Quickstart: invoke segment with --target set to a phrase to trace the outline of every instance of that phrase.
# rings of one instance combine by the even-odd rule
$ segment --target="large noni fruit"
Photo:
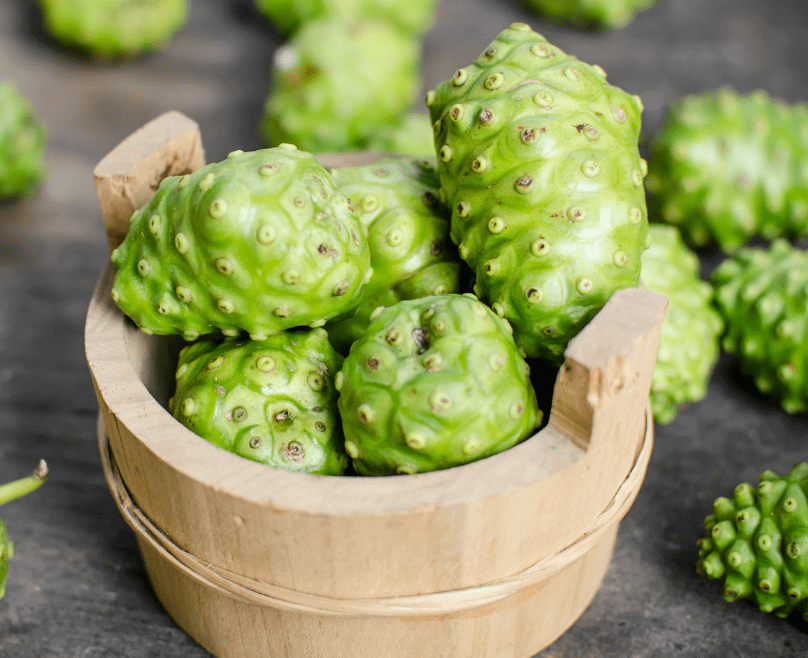
[[[705,397],[711,374],[719,355],[719,340],[723,327],[723,321],[713,304],[713,287],[700,278],[700,266],[698,258],[685,244],[676,227],[652,223],[648,228],[651,236],[650,247],[643,253],[641,277],[647,288],[666,295],[670,301],[662,327],[659,351],[652,379],[650,400],[655,422],[666,424],[673,420],[685,404],[701,400]]]
[[[753,378],[759,391],[779,399],[786,413],[808,412],[808,284],[808,252],[793,246],[784,239],[777,239],[767,248],[746,247],[717,267],[712,276],[717,305],[728,326],[722,344],[725,350],[737,356],[742,370]]]
[[[479,459],[507,449],[531,435],[542,417],[529,377],[529,369],[512,339],[509,325],[470,293],[441,295],[399,302],[375,315],[365,333],[352,347],[335,382],[341,393],[338,402],[346,441],[344,445],[358,473],[366,475],[387,475],[439,470]]]
[[[317,19],[367,18],[388,21],[403,32],[415,36],[423,35],[432,27],[437,9],[437,0],[254,0],[255,5],[281,32],[288,33],[294,32],[307,23]]]
[[[0,86],[0,199],[25,196],[44,180],[46,174],[45,155],[47,139],[46,129],[42,121],[30,103],[17,89],[12,81],[1,81]]]
[[[319,19],[307,24],[274,54],[272,88],[266,102],[262,124],[263,135],[269,144],[290,142],[307,151],[318,152],[361,150],[380,129],[397,124],[412,107],[421,84],[420,62],[421,42],[401,32],[385,21],[350,19],[337,20]]]
[[[723,581],[723,597],[730,602],[741,599],[751,599],[762,610],[784,617],[796,610],[808,619],[808,462],[796,464],[784,478],[770,471],[762,473],[756,489],[746,482],[737,486],[732,498],[721,497],[715,500],[712,514],[707,516],[704,523],[708,536],[698,541],[700,559],[697,566],[699,574]]]
[[[449,209],[438,199],[439,183],[433,162],[400,158],[382,160],[363,166],[332,169],[332,174],[344,193],[348,195],[367,231],[373,274],[364,291],[361,303],[352,316],[327,326],[328,333],[336,347],[347,352],[350,344],[362,335],[370,322],[370,315],[380,306],[392,306],[400,300],[460,292],[462,263],[449,236]]]
[[[637,13],[647,9],[655,4],[655,0],[522,0],[523,4],[530,9],[539,13],[544,17],[556,21],[580,26],[595,27],[610,29],[619,29],[629,24]]]
[[[732,252],[755,236],[766,237],[808,235],[808,104],[790,105],[762,91],[741,95],[727,87],[719,90],[687,96],[670,108],[651,151],[647,183],[652,206],[658,207],[662,220],[678,226],[689,243],[699,246],[715,243],[725,252]]]
[[[45,26],[54,38],[64,44],[77,47],[97,58],[127,57],[158,48],[166,42],[185,24],[188,13],[188,0],[40,0]]]
[[[182,333],[188,340],[219,330],[231,336],[245,330],[257,341],[284,329],[305,325],[316,327],[357,308],[364,285],[371,276],[370,259],[364,227],[328,172],[311,155],[290,145],[250,152],[233,151],[226,160],[204,166],[192,174],[165,178],[152,201],[133,214],[129,234],[111,256],[117,271],[111,297],[145,332],[160,334]]]
[[[349,460],[344,452],[333,377],[342,364],[342,357],[333,350],[323,329],[299,329],[275,334],[263,342],[227,338],[224,342],[200,340],[184,348],[180,354],[176,376],[177,388],[169,403],[169,411],[187,427],[212,443],[243,457],[284,469],[331,475],[343,474]]]
[[[567,344],[618,289],[638,286],[641,254],[646,245],[647,219],[643,180],[646,166],[638,151],[641,105],[639,98],[608,84],[602,69],[581,62],[552,45],[521,22],[503,31],[471,65],[461,69],[426,96],[435,128],[441,186],[452,209],[452,238],[459,246],[460,254],[476,272],[476,290],[482,299],[513,324],[515,341],[530,356],[558,362]]]

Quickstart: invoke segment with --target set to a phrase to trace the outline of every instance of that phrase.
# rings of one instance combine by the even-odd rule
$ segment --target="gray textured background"
[[[43,489],[0,510],[17,546],[6,597],[0,603],[0,658],[135,658],[195,658],[209,655],[173,623],[155,600],[140,561],[134,537],[117,512],[103,479],[95,437],[96,402],[83,354],[83,323],[88,301],[108,253],[92,178],[92,166],[124,137],[165,110],[177,109],[199,121],[209,161],[222,160],[230,150],[262,148],[256,129],[268,89],[271,55],[281,39],[254,11],[250,0],[192,0],[191,19],[164,52],[113,65],[90,64],[59,48],[44,35],[36,8],[28,1],[0,0],[0,78],[13,78],[50,127],[49,180],[27,200],[0,205],[0,482],[23,476],[44,456],[53,474]],[[720,358],[706,400],[685,410],[671,425],[657,428],[656,443],[645,484],[621,528],[612,564],[592,605],[565,635],[539,655],[543,658],[734,658],[804,656],[808,651],[808,623],[777,619],[744,602],[728,604],[721,599],[719,585],[695,576],[696,542],[713,499],[769,468],[784,475],[794,462],[808,459],[808,417],[789,417],[755,391],[727,356]],[[557,46],[607,70],[610,82],[644,98],[644,134],[656,132],[668,105],[682,95],[728,84],[743,92],[761,88],[792,102],[808,100],[808,12],[804,0],[661,0],[619,33],[596,33],[550,25],[529,14],[516,0],[442,0],[437,22],[424,43],[424,92],[476,57],[502,28],[515,20],[525,20]],[[700,252],[706,275],[721,258],[713,251]]]

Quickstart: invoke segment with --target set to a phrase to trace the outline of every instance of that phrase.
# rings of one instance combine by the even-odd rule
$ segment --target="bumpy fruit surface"
[[[723,321],[713,305],[713,287],[700,278],[698,258],[686,245],[675,227],[652,223],[648,228],[652,239],[649,249],[643,253],[641,277],[647,288],[666,295],[669,299],[669,306],[663,322],[659,352],[652,380],[650,400],[655,421],[664,424],[671,422],[685,404],[703,399],[706,394],[708,382],[719,355],[719,338],[723,328]]]
[[[268,143],[290,142],[302,149],[317,153],[364,149],[372,137],[382,128],[397,124],[412,106],[420,85],[420,41],[401,33],[387,22],[367,20],[332,20],[320,19],[307,24],[283,46],[274,51],[273,86],[266,103],[262,131]]]
[[[188,13],[188,0],[81,0],[40,0],[46,27],[55,39],[67,45],[78,47],[94,57],[102,59],[132,56],[142,52],[155,49],[170,39],[185,23]]]
[[[544,17],[557,21],[574,25],[598,27],[609,29],[619,29],[629,24],[636,14],[651,7],[655,4],[655,0],[522,0],[524,4],[530,9],[539,13]]]
[[[432,124],[428,115],[422,113],[412,112],[404,117],[400,123],[382,129],[367,143],[367,150],[406,155],[417,157],[434,159],[436,154],[433,139]]]
[[[723,581],[723,597],[730,602],[740,599],[751,599],[762,610],[783,618],[795,610],[805,616],[808,611],[808,502],[808,463],[799,463],[783,478],[770,471],[762,472],[757,489],[745,482],[736,487],[733,498],[720,497],[713,503],[713,513],[706,518],[704,523],[708,536],[699,540],[700,559],[697,568],[700,574]]]
[[[14,84],[9,81],[0,82],[0,199],[23,196],[29,193],[44,179],[46,172],[44,161],[47,138],[44,125],[27,99],[21,95]]]
[[[471,295],[450,294],[400,302],[375,316],[363,337],[354,343],[335,382],[341,393],[338,402],[346,441],[345,448],[358,472],[367,475],[394,475],[442,469],[484,458],[506,449],[530,436],[542,418],[529,377],[529,370],[511,336],[509,324]]]
[[[638,151],[641,101],[606,82],[602,69],[581,62],[558,49],[521,22],[503,31],[471,65],[461,69],[426,96],[435,128],[441,186],[452,209],[452,238],[459,246],[460,254],[476,272],[477,295],[513,324],[515,341],[530,356],[558,362],[569,340],[576,335],[618,289],[638,286],[642,252],[646,245],[647,218],[643,181],[646,166]]]
[[[808,276],[808,252],[792,246],[784,238],[773,241],[768,249],[747,247],[740,250],[735,257],[724,261],[714,272],[712,277],[717,305],[726,322],[727,330],[722,343],[724,349],[737,356],[742,370],[753,378],[759,391],[779,399],[786,413],[808,412]]]
[[[650,155],[648,185],[652,206],[658,206],[660,216],[667,222],[678,226],[689,243],[699,246],[715,243],[725,252],[732,252],[755,235],[770,239],[780,236],[808,235],[808,179],[804,176],[808,165],[808,104],[789,105],[760,91],[742,96],[727,87],[717,91],[687,96],[669,110]]]
[[[364,291],[361,303],[353,316],[327,326],[328,333],[336,347],[345,353],[352,343],[362,335],[370,322],[370,315],[380,306],[389,307],[402,300],[460,292],[460,274],[462,262],[449,236],[449,209],[438,200],[439,183],[433,162],[404,159],[385,159],[369,165],[330,170],[343,191],[348,195],[367,229],[373,274]]]
[[[323,329],[302,329],[278,333],[261,342],[228,339],[223,342],[200,340],[184,348],[179,357],[176,392],[169,402],[169,411],[184,425],[212,443],[243,457],[288,470],[330,475],[338,475],[344,472],[348,459],[344,452],[336,403],[337,395],[332,378],[342,365],[342,357],[332,349]]]
[[[416,36],[424,35],[432,26],[437,8],[437,0],[410,0],[406,2],[399,0],[254,0],[256,6],[281,32],[290,33],[299,29],[302,25],[317,19],[367,18],[384,20],[394,25],[403,32]]]
[[[111,297],[144,331],[159,334],[182,333],[188,341],[219,329],[227,336],[247,331],[256,341],[287,328],[305,325],[315,327],[355,309],[372,270],[365,232],[346,195],[340,191],[329,173],[311,155],[288,145],[246,153],[236,150],[223,162],[206,165],[190,175],[165,178],[152,201],[134,213],[129,234],[111,258],[117,271]]]

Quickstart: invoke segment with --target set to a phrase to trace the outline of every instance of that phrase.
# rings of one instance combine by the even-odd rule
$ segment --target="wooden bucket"
[[[109,265],[100,279],[86,316],[86,354],[100,406],[99,441],[108,485],[123,516],[135,532],[154,591],[172,618],[205,648],[220,658],[284,657],[293,658],[528,658],[551,643],[578,618],[594,596],[608,566],[618,525],[640,489],[651,451],[653,434],[648,395],[667,298],[643,289],[619,291],[569,346],[555,386],[549,424],[529,440],[490,458],[442,471],[380,478],[316,476],[271,468],[224,451],[187,430],[165,410],[173,388],[173,368],[182,339],[145,335],[119,311],[109,296],[114,273]],[[144,126],[110,153],[96,168],[96,181],[111,248],[125,236],[131,211],[149,200],[164,176],[191,171],[205,163],[197,124],[177,113],[169,113]]]

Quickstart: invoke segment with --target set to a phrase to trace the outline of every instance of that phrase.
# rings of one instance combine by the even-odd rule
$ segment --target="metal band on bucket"
[[[99,414],[98,433],[102,463],[109,488],[124,519],[137,535],[177,568],[204,585],[242,602],[285,610],[321,615],[352,617],[393,617],[441,615],[466,611],[496,602],[553,576],[581,558],[628,512],[640,489],[652,451],[653,431],[651,411],[649,406],[646,410],[646,429],[643,443],[631,471],[616,492],[609,504],[576,541],[560,551],[517,573],[492,583],[461,589],[426,594],[383,598],[341,599],[299,592],[248,578],[202,560],[179,547],[147,518],[132,500],[110,452],[103,419]]]

